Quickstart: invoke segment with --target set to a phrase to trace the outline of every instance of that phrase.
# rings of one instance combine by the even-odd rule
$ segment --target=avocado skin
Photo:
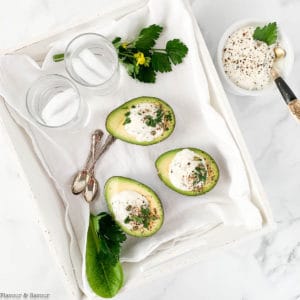
[[[206,152],[197,148],[187,147],[185,148],[179,148],[170,150],[160,155],[156,160],[155,164],[158,174],[159,178],[161,179],[164,184],[174,191],[183,195],[190,196],[197,196],[205,194],[212,190],[216,185],[219,179],[219,169],[217,164],[213,158]],[[175,155],[180,151],[186,149],[188,149],[200,155],[205,158],[207,165],[213,169],[214,173],[214,178],[210,180],[210,184],[206,185],[206,183],[201,191],[186,191],[179,189],[172,184],[167,173],[165,174],[169,170],[161,170],[161,167],[160,167],[164,160],[170,158],[170,162]]]
[[[110,134],[116,138],[129,143],[144,146],[152,145],[161,142],[169,137],[173,132],[175,128],[176,120],[174,112],[171,106],[161,99],[155,97],[145,96],[134,98],[126,102],[109,113],[106,119],[106,124],[105,122],[106,129]],[[134,139],[133,137],[129,135],[126,138],[126,134],[123,135],[117,132],[121,130],[118,128],[113,128],[111,125],[113,119],[117,113],[121,111],[121,119],[126,112],[130,110],[130,106],[140,103],[144,103],[145,102],[159,103],[164,108],[162,109],[170,111],[172,116],[172,120],[168,131],[167,131],[161,136],[149,142],[145,141],[146,142],[141,142]],[[123,121],[122,119],[120,123],[119,121],[119,126],[123,126]]]
[[[130,178],[121,176],[113,176],[106,181],[104,189],[104,193],[109,212],[111,213],[117,224],[121,227],[123,231],[129,235],[136,237],[148,237],[154,234],[162,227],[164,219],[164,212],[162,204],[157,194],[148,186],[140,182]],[[147,230],[143,232],[138,231],[133,231],[129,229],[115,219],[115,215],[110,202],[110,197],[113,195],[110,195],[110,186],[116,182],[127,185],[128,184],[133,185],[131,186],[136,186],[139,191],[144,191],[143,196],[151,195],[154,200],[151,204],[158,210],[159,219],[153,222],[157,223],[153,231]],[[133,190],[138,191],[133,188],[128,188],[128,190]],[[124,188],[120,191],[125,190]],[[146,199],[149,200],[149,198]]]

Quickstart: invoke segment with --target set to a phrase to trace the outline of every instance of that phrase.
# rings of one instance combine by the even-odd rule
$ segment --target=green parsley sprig
[[[142,29],[138,35],[137,38],[130,42],[122,41],[121,37],[116,37],[112,42],[117,50],[119,59],[124,66],[131,77],[142,82],[153,83],[156,81],[156,73],[159,72],[163,73],[172,71],[172,64],[176,65],[181,63],[188,52],[188,49],[186,45],[178,39],[169,40],[166,44],[165,48],[163,49],[154,48],[156,41],[159,37],[163,29],[163,27],[156,24],[151,25]]]
[[[172,71],[172,64],[176,65],[181,63],[188,52],[188,47],[178,39],[169,40],[166,44],[165,48],[154,48],[156,41],[159,37],[164,27],[154,24],[142,29],[139,33],[136,39],[130,42],[126,42],[122,41],[121,37],[116,37],[112,42],[117,51],[119,59],[126,69],[130,76],[142,82],[153,83],[156,81],[156,73],[159,72],[163,73]],[[64,53],[59,53],[54,55],[53,56],[53,61],[58,62],[63,61],[65,57]]]
[[[263,27],[256,27],[256,28],[253,34],[253,38],[254,40],[258,40],[264,42],[269,46],[277,42],[278,32],[277,23],[275,22],[267,24]]]
[[[98,236],[101,242],[101,250],[99,256],[108,263],[115,265],[119,261],[119,257],[121,249],[121,245],[126,239],[126,235],[116,223],[110,215],[104,212],[93,218],[94,226]]]

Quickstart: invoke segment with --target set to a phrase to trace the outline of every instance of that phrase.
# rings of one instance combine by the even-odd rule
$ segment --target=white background
[[[251,242],[237,249],[211,258],[207,260],[119,298],[124,300],[138,298],[145,300],[159,299],[164,300],[188,299],[193,300],[292,300],[300,299],[300,126],[289,115],[286,107],[275,90],[273,95],[266,97],[239,97],[228,95],[234,111],[270,200],[278,226],[278,231],[269,235],[261,240]],[[60,274],[33,215],[29,190],[21,178],[7,142],[6,132],[0,131],[0,178],[1,186],[0,209],[0,293],[51,293],[50,299],[59,300],[67,300],[72,299],[65,288]],[[260,18],[277,21],[292,41],[295,53],[295,63],[292,73],[287,80],[294,89],[300,95],[300,46],[299,25],[300,1],[294,0],[213,0],[193,0],[193,9],[210,51],[213,57],[222,32],[234,21],[244,18]],[[24,40],[33,38],[54,27],[81,17],[101,8],[100,1],[88,0],[65,1],[51,0],[12,0],[8,1],[0,0],[0,48],[9,48]]]

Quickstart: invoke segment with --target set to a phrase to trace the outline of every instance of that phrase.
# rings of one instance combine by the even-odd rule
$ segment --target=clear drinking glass
[[[83,86],[97,88],[97,92],[101,94],[106,94],[115,89],[119,79],[119,65],[117,53],[112,43],[100,34],[94,33],[86,33],[78,36],[71,40],[65,51],[65,58],[64,56],[66,70],[72,79]]]
[[[84,122],[87,120],[88,110],[86,103],[81,98],[77,87],[67,78],[60,75],[53,74],[47,75],[38,78],[28,90],[26,98],[26,105],[29,112],[35,121],[44,126],[56,128],[61,127],[72,127],[79,124],[83,126]]]

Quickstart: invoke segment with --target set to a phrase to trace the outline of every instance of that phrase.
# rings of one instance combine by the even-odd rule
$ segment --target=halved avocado
[[[161,227],[163,223],[164,217],[164,213],[161,201],[155,192],[149,187],[133,179],[128,178],[119,176],[115,176],[108,179],[106,183],[104,188],[104,192],[108,208],[111,214],[120,227],[128,234],[137,237],[147,237],[152,235],[158,231]],[[133,226],[133,228],[129,228],[126,226],[124,221],[121,221],[116,218],[116,213],[113,208],[111,201],[112,197],[117,194],[123,191],[133,191],[143,196],[147,199],[148,205],[148,212],[147,216],[149,216],[148,221],[147,227],[144,226],[142,222],[137,226]]]
[[[174,149],[164,153],[158,157],[155,163],[157,171],[158,171],[158,175],[163,182],[170,188],[175,191],[181,194],[189,196],[196,196],[204,194],[208,192],[215,187],[219,178],[219,169],[215,161],[209,154],[202,150],[195,148],[177,148],[179,149]],[[188,191],[186,190],[182,190],[173,185],[169,177],[169,169],[170,165],[176,154],[180,151],[185,150],[183,149],[188,149],[203,157],[205,161],[207,169],[207,177],[205,182],[201,189]]]
[[[162,100],[158,98],[152,97],[145,96],[141,97],[135,98],[127,102],[113,110],[108,116],[106,120],[106,128],[109,133],[114,137],[129,143],[145,146],[155,144],[164,140],[170,136],[173,131],[175,127],[175,116],[173,110],[167,103]],[[163,120],[166,124],[163,134],[154,139],[150,141],[138,141],[135,137],[131,135],[125,130],[124,126],[126,123],[126,119],[129,113],[131,108],[140,103],[152,103],[160,107],[163,113]]]

